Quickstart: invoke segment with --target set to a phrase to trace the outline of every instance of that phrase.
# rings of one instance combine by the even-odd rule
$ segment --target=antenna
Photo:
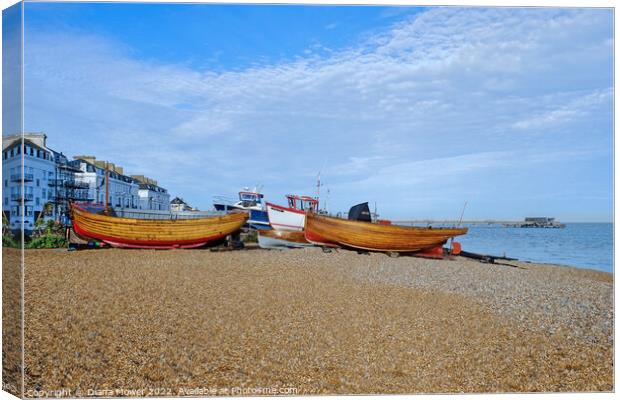
[[[320,199],[320,188],[322,185],[320,181],[321,173],[325,168],[326,166],[327,160],[327,156],[324,160],[323,164],[317,175],[317,199],[321,200]]]
[[[375,200],[374,204],[374,208],[375,222],[376,222],[378,218],[377,209],[377,203]]]
[[[328,205],[330,190],[328,186],[327,188],[327,194],[324,209],[326,214],[328,214]]]

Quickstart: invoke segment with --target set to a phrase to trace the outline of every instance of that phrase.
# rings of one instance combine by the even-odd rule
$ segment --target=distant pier
[[[422,219],[419,220],[393,220],[392,223],[396,225],[410,226],[421,225],[489,225],[502,225],[519,224],[524,221],[506,220],[465,220],[461,221],[455,220],[442,220]]]
[[[557,222],[555,218],[543,217],[528,217],[521,221],[509,220],[465,220],[461,221],[455,220],[434,220],[430,219],[408,220],[396,220],[391,222],[396,225],[411,226],[429,225],[434,226],[446,225],[450,226],[461,225],[488,225],[497,225],[507,227],[530,228],[565,228],[565,224]]]

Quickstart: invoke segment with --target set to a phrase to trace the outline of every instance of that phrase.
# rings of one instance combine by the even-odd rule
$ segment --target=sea
[[[613,223],[567,223],[565,228],[561,229],[535,228],[521,228],[505,227],[501,225],[470,225],[468,234],[454,239],[462,244],[462,250],[482,254],[511,257],[526,261],[557,264],[613,272]]]

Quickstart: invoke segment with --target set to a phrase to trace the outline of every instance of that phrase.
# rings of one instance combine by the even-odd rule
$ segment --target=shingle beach
[[[62,389],[70,396],[148,395],[414,393],[569,391],[613,391],[613,274],[566,267],[507,261],[508,265],[492,265],[458,257],[453,260],[431,260],[402,256],[395,259],[379,253],[365,254],[344,250],[324,254],[319,248],[284,251],[253,250],[222,252],[203,250],[177,250],[171,251],[106,249],[71,252],[44,250],[26,250],[26,328],[25,332],[26,394],[31,397]],[[3,249],[5,258],[17,250]]]

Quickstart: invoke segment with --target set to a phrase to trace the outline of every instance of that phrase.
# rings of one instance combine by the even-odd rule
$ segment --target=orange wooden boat
[[[308,211],[306,216],[304,233],[306,240],[314,244],[332,247],[349,247],[363,250],[393,252],[417,252],[442,246],[452,237],[467,234],[468,228],[433,228],[409,227],[394,225],[386,225],[360,221],[348,220],[320,215]]]
[[[232,213],[220,216],[190,219],[142,219],[118,217],[98,213],[84,204],[73,203],[71,207],[73,228],[76,234],[83,237],[100,240],[116,247],[143,248],[191,248],[200,247],[224,237],[239,230],[248,218],[247,213]]]

